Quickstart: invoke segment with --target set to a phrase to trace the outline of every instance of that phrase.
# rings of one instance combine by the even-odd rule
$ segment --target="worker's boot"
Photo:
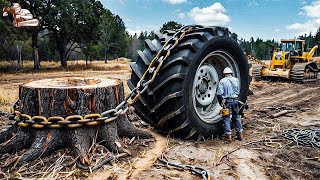
[[[244,140],[243,139],[243,133],[241,132],[237,132],[236,135],[236,139],[240,141]]]
[[[227,135],[223,135],[225,136],[225,140],[230,143],[231,141],[232,143],[232,139],[231,134],[225,134]]]

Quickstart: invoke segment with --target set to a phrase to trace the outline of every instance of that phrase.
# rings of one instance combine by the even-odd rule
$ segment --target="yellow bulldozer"
[[[304,40],[292,39],[290,40],[281,40],[280,49],[273,50],[272,59],[270,64],[261,63],[253,66],[252,74],[255,80],[259,81],[263,78],[284,78],[289,80],[293,82],[298,82],[303,83],[308,82],[317,81],[317,77],[319,69],[318,68],[316,62],[312,60],[313,55],[318,48],[318,45],[315,46],[308,52],[305,51],[306,47],[306,44]]]

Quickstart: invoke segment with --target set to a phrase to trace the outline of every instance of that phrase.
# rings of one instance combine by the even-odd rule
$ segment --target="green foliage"
[[[44,29],[48,30],[49,37],[51,38],[51,42],[55,42],[56,47],[60,55],[60,59],[63,66],[67,65],[66,61],[69,55],[72,50],[79,47],[83,49],[85,54],[88,54],[87,50],[92,43],[96,41],[97,42],[100,37],[100,32],[97,26],[99,26],[101,14],[102,16],[103,7],[100,1],[92,0],[57,0],[53,1],[49,0],[41,1],[43,0],[35,0],[33,1],[23,1],[28,5],[27,7],[35,16],[41,20],[41,24],[40,28],[37,33]],[[73,45],[76,44],[77,46]]]
[[[38,47],[41,60],[55,60],[60,56],[61,64],[65,65],[70,54],[72,53],[73,58],[100,59],[106,60],[121,57],[128,57],[134,60],[137,58],[137,50],[145,50],[145,39],[155,39],[155,34],[153,31],[149,32],[145,31],[132,36],[127,33],[125,24],[120,16],[114,14],[110,11],[102,6],[101,2],[97,0],[22,0],[18,1],[0,0],[0,9],[8,5],[13,2],[19,2],[23,8],[29,9],[33,15],[41,20],[41,24],[40,28],[14,28],[12,24],[12,17],[0,18],[0,59],[15,60],[19,59],[19,54],[18,49],[23,59],[28,59],[32,58],[32,45],[31,34],[38,34]],[[271,59],[271,50],[278,47],[278,43],[273,40],[263,40],[259,38],[255,39],[251,38],[248,42],[244,39],[240,40],[240,45],[247,54],[253,55],[259,59]],[[318,31],[315,35],[311,34],[298,37],[307,41],[307,48],[311,48],[316,44],[320,45],[320,27]],[[169,30],[176,30],[184,26],[178,22],[168,21],[161,26],[160,31]],[[320,49],[316,54],[320,55]]]
[[[272,51],[274,49],[278,48],[280,42],[276,42],[273,40],[267,40],[265,41],[259,38],[258,37],[255,41],[252,37],[249,42],[243,39],[240,40],[240,46],[242,47],[246,54],[249,54],[254,56],[259,59],[271,59]],[[298,39],[301,39],[306,41],[306,51],[310,50],[312,48],[316,45],[320,46],[320,26],[316,34],[314,36],[310,31],[309,35],[305,34],[298,37]],[[315,54],[315,56],[319,56],[320,54],[320,49],[318,49]]]
[[[111,59],[119,57],[126,57],[128,53],[129,41],[129,39],[124,22],[123,21],[120,17],[120,16],[112,14],[109,10],[105,10],[102,16],[101,24],[100,24],[99,28],[101,32],[100,44],[101,48],[100,55],[106,61],[108,60],[106,59]]]
[[[129,37],[129,44],[128,57],[134,60],[137,58],[137,53],[135,53],[139,50],[144,50],[145,48],[145,40],[148,39],[154,39],[155,37],[155,32],[153,31],[149,32],[145,31],[143,32],[141,32],[138,36],[137,34]],[[169,21],[169,22],[164,23],[160,29],[160,32],[162,32],[165,30],[177,30],[181,28],[182,26],[182,24],[173,21]]]
[[[112,57],[117,58],[115,57],[125,56],[127,55],[128,43],[128,34],[127,34],[125,25],[123,21],[120,17],[120,16],[117,15],[113,18],[115,18],[115,30],[113,36],[112,35],[113,46],[111,46],[110,50],[112,53]]]
[[[42,38],[39,38],[38,46],[40,58],[42,60],[53,60],[55,59],[56,51],[56,46],[54,41],[51,39],[54,39],[49,37],[51,36],[44,36],[38,35]]]
[[[274,49],[278,48],[278,43],[273,40],[267,40],[265,41],[259,38],[258,37],[255,41],[253,38],[250,38],[250,41],[247,41],[243,39],[240,40],[240,45],[243,49],[246,54],[255,56],[257,59],[261,59],[265,60],[267,59],[271,59],[271,57],[273,50]]]
[[[152,30],[149,34],[146,30],[145,32],[141,32],[139,37],[138,38],[140,47],[139,45],[139,49],[141,50],[144,50],[145,48],[145,40],[148,39],[154,39],[155,37],[154,33]]]
[[[182,26],[183,25],[179,23],[174,21],[169,21],[165,23],[164,23],[160,29],[160,32],[163,32],[165,30],[177,30],[181,28]]]
[[[299,39],[305,40],[306,42],[306,49],[307,51],[314,47],[316,45],[318,45],[320,48],[320,27],[319,27],[315,35],[312,35],[311,31],[307,37],[307,34],[302,35],[304,36],[299,36]],[[320,50],[319,47],[315,53],[315,56],[320,56]]]

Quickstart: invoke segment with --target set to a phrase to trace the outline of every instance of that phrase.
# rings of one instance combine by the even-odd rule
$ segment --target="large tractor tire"
[[[136,113],[145,121],[149,123],[157,129],[163,132],[172,134],[176,137],[190,138],[215,136],[223,132],[223,122],[220,113],[221,106],[219,104],[216,97],[216,90],[220,79],[223,78],[223,71],[225,67],[229,67],[233,70],[233,75],[240,80],[241,87],[239,99],[243,102],[246,102],[249,88],[249,71],[247,58],[242,50],[236,41],[236,35],[230,33],[227,28],[217,27],[206,27],[195,30],[186,35],[179,44],[165,61],[155,79],[150,85],[146,93],[143,94],[134,105]],[[138,51],[138,57],[135,63],[131,63],[132,74],[127,83],[132,90],[147,69],[149,64],[167,40],[174,35],[175,31],[164,31],[163,35],[157,32],[154,40],[145,40],[146,49],[143,51]]]

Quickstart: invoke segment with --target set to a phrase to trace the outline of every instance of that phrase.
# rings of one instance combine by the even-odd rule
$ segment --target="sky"
[[[102,4],[113,13],[119,15],[124,21],[128,32],[132,34],[143,31],[159,31],[160,27],[166,22],[171,21],[175,21],[185,25],[194,24],[220,26],[224,26],[229,28],[231,32],[235,32],[239,38],[243,38],[248,40],[252,37],[265,39],[273,39],[277,40],[297,37],[301,34],[309,34],[309,32],[315,34],[320,25],[320,0],[222,0],[218,1],[214,0],[101,0]]]

